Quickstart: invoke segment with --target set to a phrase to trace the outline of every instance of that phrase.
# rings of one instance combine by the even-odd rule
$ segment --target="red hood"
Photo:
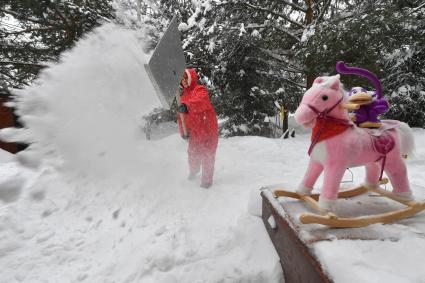
[[[188,89],[192,89],[196,86],[198,85],[198,76],[195,70],[196,69],[185,69],[186,74],[187,73],[189,80],[189,84]]]

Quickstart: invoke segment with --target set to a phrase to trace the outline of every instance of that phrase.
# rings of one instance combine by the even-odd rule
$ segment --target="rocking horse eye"
[[[324,101],[328,100],[328,96],[327,95],[323,95],[322,98],[323,102]]]

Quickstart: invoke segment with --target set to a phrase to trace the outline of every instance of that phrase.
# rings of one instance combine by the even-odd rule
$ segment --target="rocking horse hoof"
[[[310,188],[308,188],[302,185],[300,185],[296,191],[296,193],[297,193],[301,196],[310,196],[311,194],[312,189]]]
[[[332,200],[323,198],[324,197],[319,197],[318,206],[318,207],[322,213],[325,213],[334,212],[336,208],[336,200]]]
[[[368,190],[372,190],[380,188],[380,185],[385,185],[389,183],[389,179],[387,178],[382,178],[382,180],[380,180],[378,184],[375,184],[367,182],[368,181],[363,182],[361,186],[367,189]]]
[[[369,190],[371,190],[379,188],[379,184],[374,184],[367,182],[365,182],[361,185],[365,188]]]
[[[415,200],[415,198],[412,193],[413,192],[402,192],[398,193],[394,193],[395,198],[396,198],[402,201],[411,201]]]

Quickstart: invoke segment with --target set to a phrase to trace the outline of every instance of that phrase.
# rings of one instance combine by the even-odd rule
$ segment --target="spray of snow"
[[[143,46],[134,33],[110,24],[100,28],[84,40],[80,41],[72,51],[64,54],[59,64],[52,64],[30,88],[16,92],[17,112],[25,126],[22,130],[7,129],[1,133],[9,140],[31,143],[29,149],[20,154],[20,159],[24,164],[39,165],[39,161],[59,167],[63,170],[72,170],[82,174],[99,177],[114,174],[121,175],[122,171],[131,174],[131,170],[143,163],[144,157],[135,152],[138,148],[146,146],[141,128],[142,116],[160,105],[143,67],[149,57],[142,52]]]

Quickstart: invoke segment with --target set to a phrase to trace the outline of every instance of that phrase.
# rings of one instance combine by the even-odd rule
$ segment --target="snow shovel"
[[[182,48],[181,35],[178,29],[177,17],[175,16],[171,21],[167,29],[155,49],[150,59],[148,64],[145,64],[145,68],[152,83],[159,99],[164,108],[169,110],[175,97],[176,98],[178,106],[180,105],[180,96],[179,85],[184,73],[186,65],[184,53]],[[184,116],[181,112],[180,115],[184,135],[187,136],[187,131],[184,120]]]

